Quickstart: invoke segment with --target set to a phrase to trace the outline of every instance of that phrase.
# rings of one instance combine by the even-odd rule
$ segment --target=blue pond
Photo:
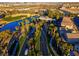
[[[0,32],[7,30],[13,31],[12,32],[16,30],[15,28],[16,26],[20,26],[20,22],[22,22],[22,20],[17,20],[19,21],[15,21],[7,24],[1,28],[0,27]],[[31,23],[32,18],[30,17],[25,20],[29,20]],[[37,19],[39,16],[31,16]],[[29,23],[24,23],[27,24]]]
[[[16,26],[20,26],[20,24],[19,23],[23,21],[21,20],[13,22],[7,24],[1,28],[0,29],[0,33],[2,31],[9,30],[13,31],[17,29],[15,29]]]

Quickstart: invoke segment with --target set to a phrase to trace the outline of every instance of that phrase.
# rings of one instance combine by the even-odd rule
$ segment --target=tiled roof
[[[65,18],[64,16],[61,24],[61,26],[65,25],[66,26],[72,26],[73,25],[73,21],[72,23],[71,18],[66,16]]]
[[[72,39],[76,38],[79,38],[79,33],[67,33],[67,36],[69,39],[74,38]]]

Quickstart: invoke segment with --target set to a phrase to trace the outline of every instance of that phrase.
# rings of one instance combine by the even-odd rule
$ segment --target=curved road
[[[41,32],[40,45],[40,49],[42,53],[43,56],[48,56],[49,55],[48,50],[46,39],[47,39],[46,36],[46,29],[44,25]]]

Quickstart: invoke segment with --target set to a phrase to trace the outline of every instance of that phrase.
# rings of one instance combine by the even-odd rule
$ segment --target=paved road
[[[52,45],[53,41],[53,38],[50,38],[50,48],[51,48],[54,55],[57,56],[58,56],[57,52],[56,51]]]
[[[32,36],[33,38],[34,31],[35,33],[35,28],[34,28],[29,32],[28,37],[29,38],[26,38],[23,44],[23,48],[22,46],[21,51],[19,55],[21,56],[25,56],[25,52],[27,48],[27,51],[29,47],[28,46],[28,41]],[[27,36],[26,35],[26,37],[27,37]]]
[[[43,56],[48,56],[49,55],[48,50],[46,39],[46,29],[44,27],[41,32],[41,36],[40,43],[40,48]]]
[[[17,46],[19,45],[18,42],[19,44],[18,38],[17,38],[14,36],[13,36],[10,41],[8,47],[8,51],[9,55],[16,55]],[[13,50],[12,48],[13,46]]]

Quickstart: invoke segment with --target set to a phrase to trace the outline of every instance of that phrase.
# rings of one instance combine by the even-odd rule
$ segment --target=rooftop
[[[67,33],[67,36],[69,39],[74,38],[72,39],[76,38],[79,38],[79,33]]]
[[[62,26],[72,26],[73,24],[73,22],[72,22],[70,17],[66,16],[64,17],[63,18],[61,25]]]

